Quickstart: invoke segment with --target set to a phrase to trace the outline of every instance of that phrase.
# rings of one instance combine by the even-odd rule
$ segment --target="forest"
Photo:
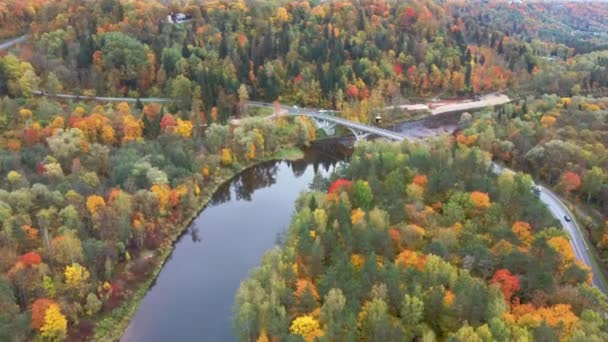
[[[585,228],[592,242],[597,248],[601,260],[605,266],[608,262],[608,225],[604,222],[608,214],[608,193],[606,187],[607,154],[606,121],[608,102],[607,98],[579,97],[561,97],[547,95],[537,99],[531,98],[507,105],[499,111],[478,113],[473,116],[466,116],[461,119],[457,140],[469,146],[476,146],[492,154],[496,159],[513,168],[526,171],[551,186],[577,206],[585,209],[581,214]]]
[[[445,99],[460,99],[504,91],[515,100],[502,107],[462,116],[457,133],[426,144],[360,143],[349,163],[301,197],[283,245],[270,253],[237,293],[234,330],[240,340],[369,340],[446,339],[455,341],[520,339],[594,341],[607,340],[606,297],[590,285],[588,268],[576,261],[566,235],[530,190],[531,178],[520,173],[495,177],[488,168],[491,159],[528,174],[556,190],[576,208],[601,261],[608,265],[608,190],[606,140],[608,41],[605,33],[608,4],[601,2],[434,1],[428,0],[381,1],[283,1],[7,0],[0,2],[0,41],[25,35],[25,42],[0,51],[0,340],[107,340],[117,337],[172,249],[172,243],[206,204],[219,185],[247,167],[266,160],[296,157],[322,133],[308,118],[270,118],[268,113],[249,105],[249,100],[335,110],[344,118],[364,123],[373,121],[380,107]],[[192,19],[178,24],[166,21],[168,13],[185,13]],[[125,98],[116,102],[95,101],[96,95]],[[78,96],[74,99],[57,98],[57,93]]]
[[[494,341],[532,340],[541,341],[603,341],[608,337],[602,313],[606,306],[606,298],[600,291],[590,286],[588,269],[575,258],[567,236],[531,190],[532,178],[521,173],[509,173],[496,177],[491,171],[489,154],[478,147],[468,147],[452,139],[442,138],[426,143],[359,143],[350,161],[327,180],[314,183],[316,189],[300,197],[283,246],[268,253],[239,289],[234,314],[234,329],[240,341],[398,341],[411,340]]]
[[[292,122],[283,119],[275,121],[252,117],[243,119],[239,127],[233,130],[227,125],[213,124],[206,129],[204,136],[188,121],[163,111],[163,107],[154,104],[146,105],[140,110],[123,103],[92,107],[78,102],[64,107],[60,103],[49,102],[59,113],[47,120],[38,107],[18,109],[15,127],[4,135],[7,148],[0,150],[0,172],[3,176],[0,192],[0,266],[2,270],[0,299],[3,309],[0,313],[0,338],[28,337],[32,328],[44,339],[54,340],[66,338],[66,322],[85,331],[92,330],[91,319],[101,312],[111,312],[132,295],[138,284],[150,276],[159,258],[171,248],[171,243],[220,183],[256,161],[280,157],[292,147],[302,146],[314,139],[315,129],[309,121],[301,117]],[[98,328],[97,333],[114,329],[111,320]],[[5,98],[1,105],[10,108],[15,100]]]

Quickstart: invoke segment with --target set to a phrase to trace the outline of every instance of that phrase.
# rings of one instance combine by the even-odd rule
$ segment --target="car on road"
[[[570,222],[572,221],[571,217],[569,215],[565,215],[564,218],[565,221]]]
[[[293,106],[294,109],[298,109],[299,107],[296,105]]]
[[[539,196],[541,191],[540,187],[539,187],[535,185],[533,186],[532,187],[532,192],[537,196]]]

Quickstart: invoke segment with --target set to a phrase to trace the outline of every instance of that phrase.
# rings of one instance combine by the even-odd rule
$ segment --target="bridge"
[[[589,266],[593,275],[592,283],[604,293],[608,293],[608,285],[601,272],[601,267],[592,255],[575,217],[557,195],[546,188],[539,186],[540,192],[540,200],[545,203],[554,216],[561,221],[562,225],[567,231],[571,237],[570,241],[576,256],[580,261]],[[373,135],[379,136],[389,140],[402,141],[410,138],[396,132],[355,122],[328,114],[336,111],[319,109],[301,108],[294,106],[280,105],[281,115],[298,116],[308,116],[322,129],[329,131],[333,130],[336,125],[342,125],[351,131],[358,140]],[[450,107],[444,106],[443,111],[471,110],[491,105],[500,104],[508,102],[509,98],[505,96],[496,96],[490,101],[478,101],[466,105],[466,109],[458,104]],[[89,97],[85,99],[91,99],[103,101],[125,101],[136,102],[136,98]],[[51,96],[75,99],[80,99],[80,96],[64,94],[55,94],[51,95],[43,91],[34,91],[33,93],[40,96]],[[254,101],[248,101],[247,104],[251,106],[264,107],[274,109],[274,104]],[[141,98],[141,102],[170,102],[173,100],[166,98]],[[508,171],[492,162],[492,171],[497,174]]]
[[[299,108],[296,106],[279,105],[282,111],[281,115],[296,116],[305,116],[311,118],[319,128],[323,129],[327,134],[333,134],[336,126],[339,125],[344,127],[351,131],[357,140],[364,139],[371,135],[375,135],[381,137],[391,140],[401,141],[408,138],[400,134],[389,130],[360,123],[345,119],[329,114],[333,111],[319,109],[305,108]],[[274,104],[254,101],[249,101],[248,105],[253,106],[270,108],[274,108]]]

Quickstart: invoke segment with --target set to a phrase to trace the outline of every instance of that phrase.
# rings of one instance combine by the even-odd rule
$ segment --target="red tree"
[[[52,305],[58,304],[52,300],[44,298],[39,298],[34,301],[31,308],[31,327],[34,329],[39,329],[44,325],[45,321],[45,315],[48,308]]]
[[[350,84],[347,89],[347,93],[346,91],[347,96],[352,97],[350,98],[355,98],[359,96],[359,89],[354,84]]]
[[[499,285],[503,293],[506,300],[510,302],[512,297],[514,293],[520,290],[520,282],[518,277],[512,274],[509,270],[505,269],[498,269],[494,275],[491,280],[491,283],[495,283]]]
[[[19,261],[25,266],[37,265],[41,263],[41,257],[38,253],[34,252],[29,252],[25,254],[24,254],[20,257]]]
[[[165,133],[167,131],[171,133],[176,126],[176,121],[172,114],[165,114],[162,119],[160,124],[161,128]]]
[[[394,71],[396,75],[401,75],[403,72],[403,68],[401,64],[400,63],[396,63],[394,66]]]
[[[568,172],[563,173],[561,181],[561,183],[565,191],[571,192],[579,189],[581,185],[581,179],[579,175],[577,173],[568,171]]]
[[[328,194],[329,194],[340,191],[344,188],[348,190],[351,186],[351,182],[349,180],[343,179],[338,179],[331,184],[328,190]]]

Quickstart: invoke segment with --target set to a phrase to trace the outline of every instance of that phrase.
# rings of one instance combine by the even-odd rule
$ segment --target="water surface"
[[[259,265],[264,252],[276,246],[278,234],[286,229],[291,219],[295,201],[301,192],[307,190],[316,172],[326,174],[333,169],[335,162],[316,154],[302,162],[270,162],[246,170],[218,190],[209,206],[195,219],[188,232],[177,241],[173,252],[163,268],[153,287],[148,291],[132,321],[122,337],[122,341],[134,342],[177,341],[234,341],[231,331],[231,317],[234,298],[241,281],[245,279],[251,269]]]

